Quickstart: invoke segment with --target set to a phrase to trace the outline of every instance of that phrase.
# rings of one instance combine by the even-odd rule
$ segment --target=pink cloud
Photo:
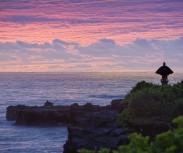
[[[130,1],[112,0],[88,1],[90,0],[73,2],[67,1],[52,1],[48,0],[42,1],[38,1],[34,0],[30,1],[18,1],[0,1],[0,25],[2,30],[0,32],[0,41],[13,41],[20,40],[30,42],[50,42],[56,38],[68,41],[75,41],[86,45],[103,38],[109,38],[122,43],[132,41],[137,38],[154,39],[164,39],[174,37],[180,37],[183,33],[183,24],[182,20],[183,14],[182,10],[183,2],[177,0],[173,1],[167,0],[166,2],[162,0],[154,1],[136,0],[132,2]]]

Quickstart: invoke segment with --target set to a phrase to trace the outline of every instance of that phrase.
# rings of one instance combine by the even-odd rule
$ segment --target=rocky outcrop
[[[136,132],[142,133],[143,135],[147,135],[151,137],[152,138],[158,134],[168,130],[172,128],[173,125],[168,121],[164,121],[157,118],[150,119],[149,117],[149,119],[145,119],[135,120],[133,122],[129,122],[128,128],[129,127],[133,128]]]
[[[77,150],[83,148],[92,149],[96,150],[100,148],[110,148],[112,149],[117,148],[118,145],[128,143],[128,133],[133,131],[132,129],[126,128],[120,128],[117,126],[116,119],[119,112],[123,107],[121,104],[121,100],[119,100],[115,102],[113,101],[110,106],[103,107],[103,109],[89,112],[84,115],[80,116],[76,122],[77,124],[72,125],[68,127],[68,137],[67,141],[64,146],[64,153],[77,153]]]
[[[47,100],[44,104],[44,106],[51,107],[54,105],[53,103]]]
[[[93,150],[97,150],[100,148],[109,148],[113,149],[118,147],[120,144],[124,144],[128,143],[128,133],[132,131],[129,129],[115,128],[111,128],[99,127],[101,128],[95,127],[82,128],[80,127],[69,127],[68,130],[69,136],[68,134],[68,139],[65,145],[64,146],[64,153],[77,153],[77,150],[83,148],[91,149]]]
[[[64,106],[53,107],[43,106],[39,107],[23,106],[9,106],[7,109],[6,116],[7,120],[15,120],[16,124],[27,125],[54,125],[62,122],[64,124],[68,117],[68,108]]]
[[[42,106],[38,107],[34,106],[25,106],[21,105],[15,106],[9,106],[7,109],[6,116],[7,120],[14,120],[16,124],[21,125],[42,125],[40,126],[51,125],[66,124],[68,127],[68,139],[64,147],[64,153],[72,153],[76,152],[80,148],[86,148],[95,149],[103,147],[114,148],[118,146],[119,144],[128,142],[127,133],[131,130],[127,129],[122,129],[117,127],[116,123],[116,119],[118,114],[124,107],[120,99],[118,100],[112,101],[111,105],[103,106],[93,105],[89,103],[81,106],[77,104],[73,104],[69,106],[54,106],[51,102],[47,102]]]
[[[89,103],[86,104],[81,106],[77,104],[73,104],[69,106],[55,106],[51,103],[45,102],[47,103],[43,106],[38,107],[36,106],[25,106],[21,105],[15,106],[11,106],[7,107],[7,109],[6,116],[7,120],[15,120],[15,123],[20,125],[54,125],[62,123],[75,125],[76,126],[98,126],[103,125],[107,126],[112,123],[116,121],[115,120],[119,111],[119,107],[122,107],[120,103],[120,102],[106,106],[103,106],[93,105]]]
[[[38,107],[34,106],[25,106],[21,105],[15,106],[9,106],[7,109],[6,116],[7,120],[14,120],[16,124],[21,125],[31,125],[52,126],[60,124],[66,124],[68,127],[68,139],[64,146],[64,153],[76,153],[78,149],[84,148],[96,150],[100,148],[106,148],[115,149],[119,145],[128,143],[128,134],[135,131],[143,133],[144,135],[148,135],[152,137],[157,134],[167,130],[172,126],[167,122],[156,119],[141,120],[137,120],[130,123],[128,128],[120,128],[117,126],[116,119],[119,113],[127,106],[126,103],[119,99],[120,100],[113,100],[109,106],[103,106],[93,105],[89,103],[81,106],[75,103],[69,106],[54,106],[53,103],[47,102],[42,106]]]
[[[17,117],[19,112],[27,108],[27,106],[22,105],[18,105],[16,106],[8,106],[7,109],[6,114],[6,118],[8,121],[12,121],[16,120]]]

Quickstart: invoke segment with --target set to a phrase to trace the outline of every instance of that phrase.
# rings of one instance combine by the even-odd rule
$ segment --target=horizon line
[[[4,71],[0,71],[0,73],[155,73],[155,71],[151,70],[147,71],[143,70],[139,71],[135,71],[131,70],[133,71],[57,71],[53,72],[49,71],[6,71],[8,72]],[[174,71],[174,73],[172,74],[179,73],[183,73],[183,71]]]

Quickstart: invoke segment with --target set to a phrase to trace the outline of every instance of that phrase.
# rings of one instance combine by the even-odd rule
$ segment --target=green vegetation
[[[129,135],[129,139],[130,143],[126,145],[122,145],[117,148],[117,150],[102,149],[98,151],[90,150],[83,149],[79,150],[79,153],[183,153],[183,116],[178,115],[183,115],[183,81],[174,85],[155,85],[151,83],[148,83],[144,81],[141,81],[134,87],[126,97],[122,103],[127,103],[127,107],[121,112],[117,120],[120,126],[128,126],[129,123],[136,122],[142,123],[148,121],[154,121],[158,120],[162,121],[169,122],[174,118],[173,123],[177,125],[176,128],[170,130],[166,132],[157,135],[150,141],[150,136],[144,136],[138,133],[133,133]],[[175,118],[176,116],[180,117]]]
[[[118,120],[119,125],[124,126],[128,125],[129,122],[131,122],[139,120],[143,120],[158,119],[166,121],[171,121],[175,116],[182,115],[183,113],[183,81],[174,85],[163,85],[163,86],[145,82],[146,81],[142,81],[138,83],[137,84],[126,97],[124,101],[128,104],[127,108],[119,115]]]
[[[124,145],[119,146],[117,150],[113,150],[111,151],[108,149],[102,149],[98,151],[89,150],[83,149],[79,150],[79,153],[111,153],[109,152],[116,153],[182,153],[183,151],[183,118],[181,115],[173,120],[173,123],[177,125],[177,127],[168,131],[163,133],[156,136],[153,142],[150,142],[150,140],[148,136],[142,136],[141,134],[135,133],[129,135],[130,144]]]

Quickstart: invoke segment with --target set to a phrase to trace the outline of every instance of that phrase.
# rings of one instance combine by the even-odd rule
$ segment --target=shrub
[[[96,151],[92,150],[84,149],[80,149],[79,151],[78,149],[78,153],[96,153]]]
[[[123,127],[125,127],[129,124],[131,116],[129,111],[130,110],[126,109],[121,113],[120,113],[117,119],[118,126],[119,125],[123,125]]]
[[[121,113],[118,118],[118,123],[123,126],[126,126],[127,123],[136,119],[143,119],[158,118],[162,120],[170,121],[175,116],[183,114],[183,81],[174,85],[165,85],[163,86],[159,85],[155,85],[151,83],[148,83],[144,81],[141,81],[135,86],[125,98],[125,102],[127,102],[128,103],[127,108],[123,111]]]

